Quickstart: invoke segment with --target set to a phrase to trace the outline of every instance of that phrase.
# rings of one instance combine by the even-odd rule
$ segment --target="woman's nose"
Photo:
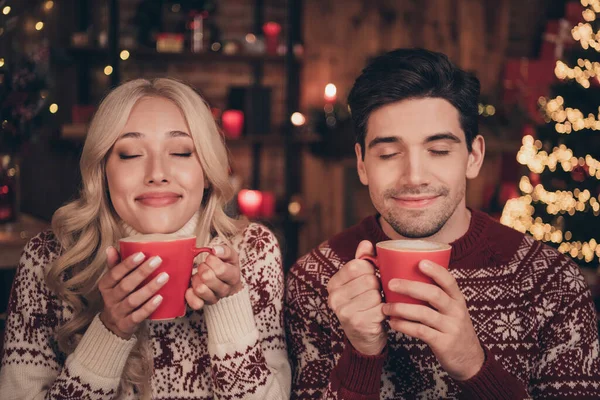
[[[163,160],[159,157],[150,157],[147,167],[146,179],[145,180],[147,184],[151,184],[168,183],[169,181],[168,172],[168,168]]]

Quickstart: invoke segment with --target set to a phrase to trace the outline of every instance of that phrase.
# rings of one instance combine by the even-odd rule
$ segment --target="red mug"
[[[389,290],[388,286],[391,279],[402,279],[427,283],[432,284],[436,284],[433,280],[422,273],[418,267],[421,260],[429,260],[446,268],[448,268],[451,253],[451,245],[421,240],[389,240],[376,243],[377,257],[365,256],[360,258],[370,261],[379,269],[385,297],[387,303],[399,303],[420,304],[427,305],[427,303],[408,296],[396,293]]]
[[[206,247],[196,247],[196,236],[174,238],[170,235],[158,234],[150,235],[140,235],[124,238],[119,241],[121,258],[124,259],[136,253],[141,252],[145,255],[147,260],[154,256],[159,256],[163,261],[139,287],[142,287],[162,272],[166,272],[169,276],[169,280],[160,288],[156,294],[160,294],[163,298],[162,302],[154,312],[150,315],[149,320],[166,320],[184,316],[186,310],[185,293],[190,285],[194,258],[199,254],[205,252],[214,254],[213,249]]]

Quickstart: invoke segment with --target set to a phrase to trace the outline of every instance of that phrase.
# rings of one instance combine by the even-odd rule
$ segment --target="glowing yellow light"
[[[5,61],[4,58],[0,58],[0,67],[3,67],[5,65]]]
[[[42,21],[38,21],[35,26],[35,29],[38,31],[42,30],[44,26],[44,23]]]
[[[127,50],[122,50],[120,53],[120,57],[122,60],[126,60],[129,59],[130,55],[130,52]]]
[[[45,10],[49,11],[50,10],[54,7],[54,2],[51,0],[47,1],[46,1],[44,5]]]
[[[58,105],[55,103],[54,103],[50,105],[49,108],[50,113],[55,114],[58,110]]]
[[[107,65],[104,69],[104,74],[108,76],[112,74],[113,72],[113,67],[109,65]]]
[[[301,209],[301,206],[299,202],[293,201],[294,202],[290,202],[288,206],[288,210],[291,215],[296,216],[300,213]]]
[[[479,115],[483,114],[485,108],[484,108],[483,104],[479,103],[478,106],[478,113]]]
[[[291,121],[294,126],[301,126],[305,124],[306,120],[305,116],[301,113],[299,112],[294,112],[291,117]]]
[[[487,105],[485,109],[486,112],[491,116],[495,114],[495,107],[492,105]]]
[[[255,35],[251,33],[248,33],[245,37],[246,42],[247,42],[251,44],[255,43],[257,39]]]
[[[9,6],[5,6],[2,11],[2,12],[4,15],[8,15],[11,11],[11,7]]]

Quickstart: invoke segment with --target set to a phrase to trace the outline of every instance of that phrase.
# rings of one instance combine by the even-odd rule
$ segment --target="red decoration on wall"
[[[234,139],[238,138],[242,135],[244,123],[244,115],[242,111],[238,110],[227,110],[222,113],[221,118],[223,130],[227,138]]]
[[[238,194],[238,206],[241,213],[249,218],[256,218],[260,216],[261,212],[262,201],[263,197],[261,191],[242,189]]]
[[[275,22],[268,22],[263,25],[263,32],[265,36],[266,46],[267,53],[271,55],[276,55],[279,42],[279,35],[281,31],[281,25]]]

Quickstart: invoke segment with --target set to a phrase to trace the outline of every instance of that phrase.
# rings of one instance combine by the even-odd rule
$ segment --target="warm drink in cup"
[[[150,235],[140,235],[124,238],[119,241],[121,258],[122,260],[136,253],[141,252],[145,255],[147,260],[158,255],[163,261],[139,287],[141,288],[161,273],[166,272],[169,276],[169,280],[160,288],[156,294],[160,294],[163,298],[162,302],[148,319],[159,320],[171,319],[184,316],[186,307],[185,298],[185,293],[190,284],[194,257],[203,252],[214,252],[210,247],[196,248],[196,237],[192,236],[177,238],[163,234],[152,234]]]
[[[416,281],[432,284],[435,284],[433,280],[422,273],[418,267],[421,260],[429,260],[448,269],[451,251],[451,245],[421,240],[390,240],[376,243],[377,257],[375,258],[369,256],[361,257],[372,262],[379,268],[383,289],[387,303],[395,303],[426,304],[423,302],[412,298],[408,296],[392,292],[388,288],[389,281],[396,278],[400,279]]]

